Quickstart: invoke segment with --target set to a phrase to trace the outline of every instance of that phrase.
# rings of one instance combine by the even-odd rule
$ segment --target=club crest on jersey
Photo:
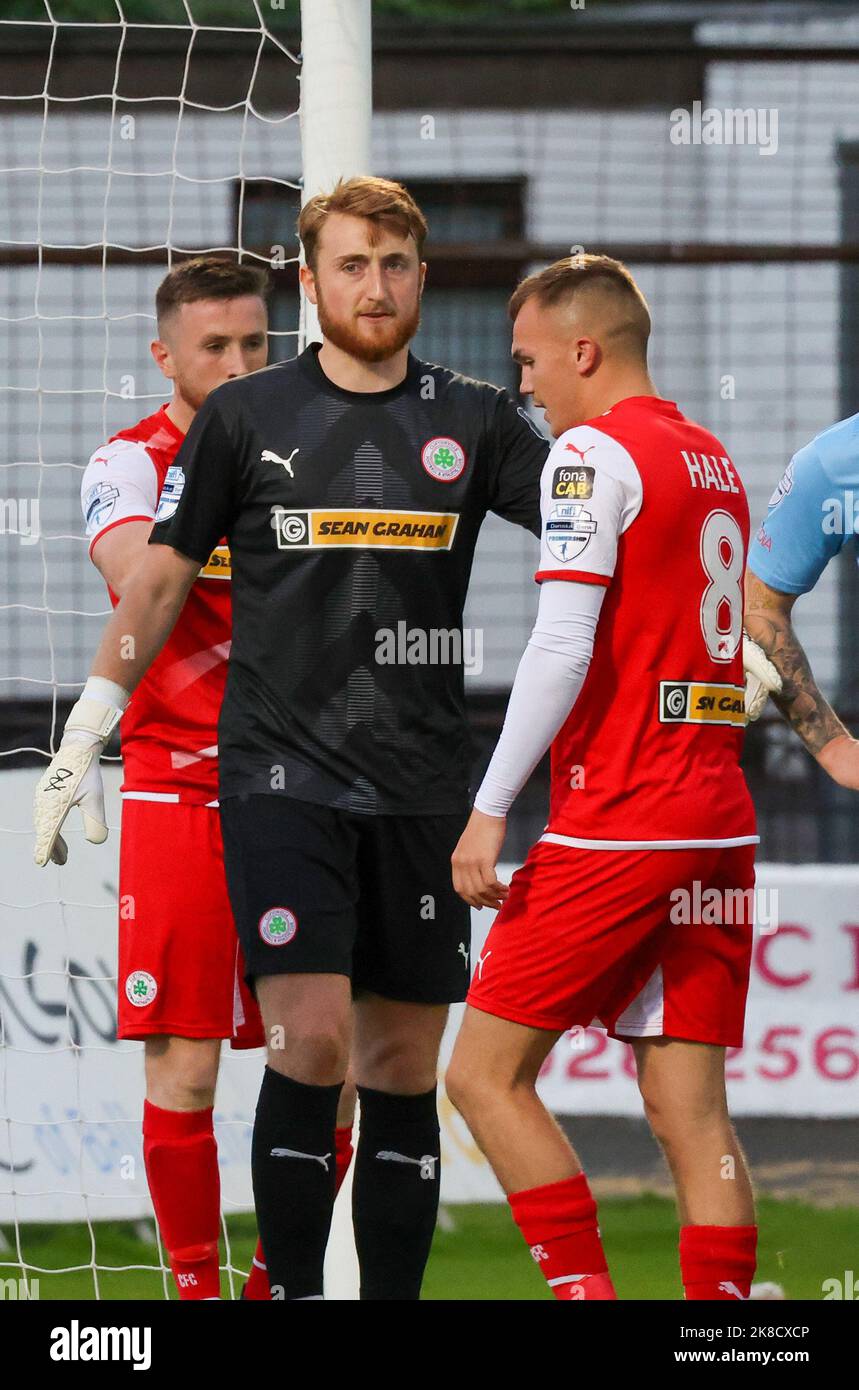
[[[157,995],[158,989],[156,980],[149,972],[138,970],[130,973],[127,977],[125,983],[125,992],[130,1003],[136,1007],[141,1007],[151,1004]]]
[[[577,558],[584,550],[597,530],[597,523],[590,512],[579,502],[567,502],[554,506],[544,526],[544,535],[547,546],[552,555],[561,562],[566,562]]]
[[[119,490],[113,484],[106,482],[101,482],[96,484],[87,491],[84,498],[84,508],[87,527],[95,530],[103,526],[113,512],[116,502],[119,497]]]
[[[459,478],[466,466],[466,455],[461,445],[455,440],[449,437],[434,437],[425,443],[421,452],[421,461],[426,472],[435,479],[444,482],[452,482]]]
[[[282,946],[292,941],[297,932],[297,919],[290,909],[282,907],[276,907],[265,912],[259,920],[259,934],[266,943],[273,946]]]
[[[185,477],[183,467],[174,464],[169,467],[166,474],[159,499],[155,517],[157,523],[171,518],[176,511],[185,485]]]

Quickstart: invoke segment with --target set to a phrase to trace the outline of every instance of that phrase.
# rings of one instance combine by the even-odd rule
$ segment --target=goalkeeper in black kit
[[[418,1299],[437,1215],[440,1175],[436,1085],[438,1050],[450,1003],[463,1000],[469,981],[470,915],[452,888],[450,857],[468,818],[470,751],[461,660],[418,663],[395,634],[419,632],[425,651],[461,651],[463,607],[478,533],[487,510],[539,532],[539,480],[549,446],[505,392],[416,359],[407,347],[419,324],[426,222],[407,190],[387,180],[361,176],[307,202],[298,224],[307,259],[302,283],[318,310],[324,340],[295,359],[222,385],[203,403],[176,458],[183,489],[173,516],[153,528],[148,553],[105,630],[86,689],[67,727],[92,730],[92,747],[76,739],[63,744],[36,792],[40,853],[46,854],[72,804],[85,810],[97,778],[101,738],[167,638],[202,562],[226,535],[233,563],[233,640],[219,729],[220,803],[227,882],[247,969],[267,1029],[268,1057],[254,1123],[252,1164],[257,1216],[273,1297],[319,1299],[333,1202],[335,1117],[350,1051],[362,1108],[352,1207],[364,1299]]]

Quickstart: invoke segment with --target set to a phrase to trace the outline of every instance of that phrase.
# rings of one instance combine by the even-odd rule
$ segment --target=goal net
[[[313,0],[302,37],[306,65],[303,105],[297,5],[245,0],[17,0],[0,24],[3,47],[21,58],[0,97],[2,315],[8,350],[0,380],[4,441],[0,558],[3,667],[0,703],[4,727],[0,824],[3,929],[0,933],[0,1275],[9,1297],[129,1298],[175,1296],[152,1214],[141,1151],[143,1044],[115,1041],[119,757],[115,740],[104,765],[110,838],[102,848],[87,845],[72,817],[68,865],[37,870],[32,861],[31,803],[35,779],[56,746],[110,609],[103,582],[88,560],[79,500],[82,470],[96,445],[157,409],[169,392],[149,353],[156,286],[178,259],[214,251],[272,269],[270,362],[295,355],[314,325],[300,322],[295,221],[303,194],[365,166],[369,136],[369,0]],[[235,1297],[255,1243],[249,1163],[251,1122],[264,1054],[231,1052],[225,1045],[215,1110],[222,1188],[224,1292]],[[325,110],[318,91],[327,84],[339,93]]]

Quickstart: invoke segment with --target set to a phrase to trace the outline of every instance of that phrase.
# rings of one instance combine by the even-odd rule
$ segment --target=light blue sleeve
[[[859,447],[850,459],[844,428],[851,420],[825,432],[798,452],[791,461],[770,500],[768,513],[749,546],[748,565],[752,572],[772,589],[788,594],[804,594],[812,589],[831,558],[839,552],[853,533],[854,491],[848,486],[851,472],[855,469],[855,495],[859,501]]]

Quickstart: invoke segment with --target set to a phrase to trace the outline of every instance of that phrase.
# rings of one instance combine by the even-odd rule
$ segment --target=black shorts
[[[360,815],[278,795],[250,794],[221,799],[220,806],[227,883],[250,986],[257,977],[283,973],[337,973],[350,977],[355,994],[368,990],[393,1000],[442,1004],[464,1000],[470,977],[470,909],[453,890],[450,859],[469,814],[416,816]]]

